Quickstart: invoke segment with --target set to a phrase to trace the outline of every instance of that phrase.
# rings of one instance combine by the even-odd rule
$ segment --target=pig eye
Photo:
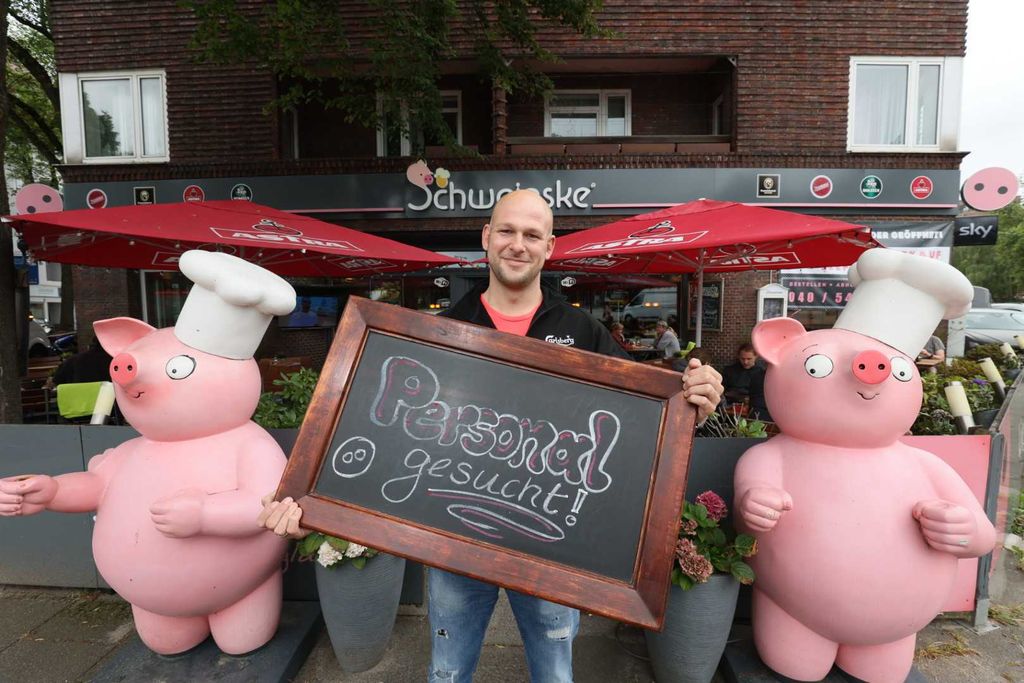
[[[165,369],[166,373],[171,379],[178,380],[186,378],[192,374],[197,364],[193,358],[186,355],[180,355],[170,359],[167,363]]]
[[[820,354],[816,354],[809,357],[804,363],[805,371],[811,376],[817,378],[822,378],[828,376],[833,371],[833,363],[831,359],[824,355]]]
[[[892,375],[893,377],[902,382],[908,382],[913,376],[913,370],[909,361],[901,357],[894,357],[891,359]]]

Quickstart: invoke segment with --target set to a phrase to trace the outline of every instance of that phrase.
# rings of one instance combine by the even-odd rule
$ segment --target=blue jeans
[[[429,683],[471,683],[479,658],[484,638],[498,595],[498,586],[432,568],[428,571],[429,617],[432,633],[432,659],[428,679]],[[579,627],[579,610],[508,590],[507,594],[522,638],[532,683],[572,683],[572,644]]]

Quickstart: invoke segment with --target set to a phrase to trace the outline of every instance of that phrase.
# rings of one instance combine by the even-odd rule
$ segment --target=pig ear
[[[783,346],[792,340],[806,334],[806,330],[800,322],[794,319],[786,317],[780,317],[763,321],[754,328],[752,334],[752,343],[758,355],[764,358],[770,365],[777,365],[779,360],[779,353]]]
[[[104,350],[111,356],[115,356],[135,341],[155,331],[155,328],[142,321],[127,317],[119,317],[94,322],[93,326],[96,336]]]

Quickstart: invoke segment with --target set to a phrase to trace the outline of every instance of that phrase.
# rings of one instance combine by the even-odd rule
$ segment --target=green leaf
[[[298,542],[297,546],[300,557],[308,557],[314,555],[324,540],[324,535],[317,533],[311,533],[302,540]]]
[[[349,546],[349,542],[346,540],[331,536],[327,536],[326,540],[331,547],[340,552],[343,553],[347,550]]]
[[[755,575],[752,568],[744,562],[740,561],[733,562],[731,569],[731,573],[741,584],[748,585],[754,583]]]
[[[744,534],[739,534],[735,540],[735,546],[738,553],[743,557],[748,557],[754,554],[756,546],[756,539],[750,535]]]
[[[358,557],[351,560],[352,565],[357,569],[361,569],[365,566],[367,558],[363,557]]]

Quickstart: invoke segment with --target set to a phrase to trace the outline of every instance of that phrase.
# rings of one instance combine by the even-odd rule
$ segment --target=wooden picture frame
[[[346,308],[276,497],[291,496],[303,508],[303,526],[423,563],[646,628],[662,628],[697,410],[683,398],[680,373],[518,336],[352,296]],[[558,405],[566,412],[553,420],[534,419],[533,426],[580,418],[582,405],[615,405],[616,414],[602,408],[590,411],[591,450],[583,452],[576,468],[565,467],[543,506],[542,516],[562,482],[576,482],[574,508],[580,509],[581,490],[593,492],[577,515],[549,516],[566,538],[538,540],[534,531],[500,529],[508,538],[494,540],[495,518],[463,502],[476,492],[446,498],[440,512],[431,507],[442,489],[416,487],[424,476],[442,477],[444,458],[376,487],[369,485],[370,471],[409,467],[410,457],[427,458],[432,441],[378,448],[371,442],[363,484],[355,488],[352,473],[338,471],[352,451],[349,427],[366,418],[367,428],[403,438],[420,423],[410,419],[411,409],[401,400],[390,401],[391,369],[411,359],[390,349],[414,349],[437,368],[451,361],[452,396],[467,396],[469,391],[493,391],[495,405],[513,394],[527,406]],[[546,477],[565,450],[552,449],[566,433],[582,444],[583,432],[554,432],[559,436],[541,452],[536,441],[522,438],[522,457],[507,457],[499,466],[529,468],[547,461]],[[405,519],[396,481],[405,489],[413,477],[424,517]],[[599,424],[613,424],[620,440],[609,441],[599,466],[595,418],[608,418]],[[567,387],[578,394],[573,400],[521,391],[510,388],[520,382],[526,387]],[[489,457],[467,458],[470,464],[497,468],[493,446]],[[621,532],[631,543],[611,542],[596,548],[610,534]],[[419,392],[422,383],[407,378],[399,391]],[[572,486],[555,500],[568,509]],[[604,483],[595,483],[583,470],[601,475],[608,471]],[[347,486],[344,500],[330,492],[334,486]],[[608,520],[622,520],[626,530],[608,528]],[[487,489],[497,496],[496,474]],[[585,513],[602,522],[588,526]],[[630,409],[651,421],[630,418]],[[404,405],[404,421],[393,418]],[[380,378],[375,390],[366,378]],[[567,560],[553,560],[554,553],[564,553]],[[528,478],[518,499],[534,479]],[[603,561],[619,569],[606,570]]]

